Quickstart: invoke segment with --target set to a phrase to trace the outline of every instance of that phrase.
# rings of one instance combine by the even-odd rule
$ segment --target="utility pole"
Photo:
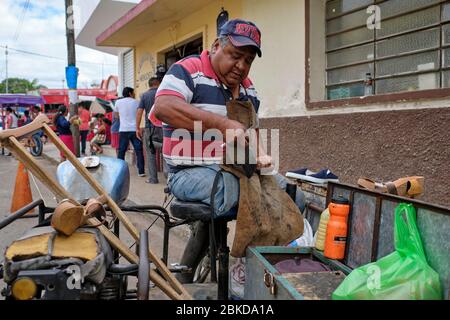
[[[9,83],[8,76],[9,78],[8,71],[8,47],[7,45],[5,50],[6,64],[6,83],[5,90],[6,88],[6,93],[9,93]]]
[[[68,91],[70,106],[70,116],[78,115],[78,110],[77,103],[78,99],[77,90],[77,86],[78,68],[76,68],[75,40],[74,31],[75,27],[74,20],[73,4],[71,0],[65,0],[66,18],[66,36],[67,42],[68,64],[66,68],[66,77],[67,81]],[[80,139],[79,126],[71,124],[71,128],[74,142],[75,155],[80,158]]]

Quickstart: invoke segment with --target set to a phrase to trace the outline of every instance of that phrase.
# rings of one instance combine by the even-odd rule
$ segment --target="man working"
[[[159,184],[156,160],[156,147],[152,139],[154,131],[160,129],[155,127],[148,118],[149,113],[153,106],[155,101],[155,96],[158,88],[160,84],[160,79],[156,77],[149,78],[149,90],[143,94],[137,111],[136,120],[136,134],[139,139],[143,140],[148,164],[149,179],[145,182],[152,184]],[[140,127],[142,116],[145,109],[145,126],[143,134]],[[158,146],[160,150],[162,146]]]
[[[238,101],[250,102],[257,113],[260,104],[251,81],[247,77],[256,55],[261,56],[261,33],[253,23],[238,19],[227,22],[221,29],[219,37],[214,43],[210,52],[206,50],[199,56],[192,56],[184,59],[173,65],[164,78],[157,93],[153,115],[164,123],[164,137],[163,154],[170,168],[168,185],[175,197],[182,201],[200,201],[209,205],[215,174],[220,170],[221,156],[204,157],[204,152],[215,139],[191,136],[191,140],[194,145],[196,140],[201,140],[201,154],[197,151],[188,148],[179,154],[179,143],[187,144],[185,137],[181,140],[172,135],[175,128],[183,128],[194,133],[194,122],[201,121],[203,133],[209,129],[217,129],[225,138],[227,129],[246,131],[245,126],[239,122],[227,118],[227,103]],[[239,198],[239,180],[232,174],[224,171],[219,179],[214,205],[216,217],[225,214],[237,205]],[[271,158],[265,155],[258,157],[258,168],[271,166]]]

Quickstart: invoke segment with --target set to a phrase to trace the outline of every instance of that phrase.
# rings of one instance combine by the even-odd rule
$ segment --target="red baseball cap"
[[[222,26],[220,30],[219,37],[223,37],[228,36],[232,44],[236,47],[252,46],[256,49],[259,57],[263,56],[262,55],[261,46],[261,33],[257,26],[254,23],[240,19],[234,19],[227,22]]]

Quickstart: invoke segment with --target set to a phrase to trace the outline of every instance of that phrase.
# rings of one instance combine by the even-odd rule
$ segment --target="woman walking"
[[[70,126],[74,121],[78,119],[78,116],[72,116],[68,121],[66,118],[68,114],[68,110],[66,106],[62,105],[58,107],[58,111],[53,120],[58,133],[59,137],[72,153],[75,154],[73,139],[71,129],[70,131]],[[67,160],[62,152],[60,154],[61,158],[61,162]]]
[[[87,106],[83,104],[80,104],[80,113],[79,111],[80,116],[79,116],[81,121],[80,130],[81,153],[82,156],[86,156],[86,144],[87,138],[89,131],[89,124],[91,120],[91,115],[89,111]]]

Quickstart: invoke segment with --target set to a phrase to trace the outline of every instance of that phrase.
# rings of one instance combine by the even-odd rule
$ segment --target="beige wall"
[[[252,67],[251,76],[261,99],[260,117],[298,115],[304,107],[305,95],[305,52],[304,48],[305,42],[305,27],[304,0],[284,0],[280,1],[266,0],[244,0],[243,5],[243,16],[247,19],[254,21],[262,31],[262,47],[263,55],[262,59],[257,59]]]
[[[135,48],[136,52],[135,56],[136,80],[135,86],[138,96],[148,89],[147,81],[155,72],[156,63],[164,63],[164,52],[170,50],[175,45],[197,38],[199,35],[203,37],[203,47],[209,49],[216,38],[216,19],[222,6],[229,12],[230,18],[236,18],[241,16],[242,12],[242,7],[241,0],[231,0],[223,1],[215,0],[200,10],[178,21],[173,21],[170,27],[158,32],[154,35],[149,29],[149,36],[141,43],[137,44]]]
[[[310,96],[312,101],[319,101],[325,99],[325,0],[310,0],[311,22],[310,49],[310,80],[305,79],[306,16],[305,9],[305,0],[284,0],[280,1],[270,0],[214,0],[200,10],[178,21],[173,21],[170,27],[153,34],[149,29],[147,38],[135,47],[136,87],[138,96],[147,90],[147,81],[155,72],[156,63],[163,63],[164,52],[172,48],[174,44],[179,44],[201,35],[204,41],[204,47],[209,49],[216,37],[216,19],[222,6],[229,12],[230,18],[241,17],[255,22],[261,30],[263,57],[255,60],[250,75],[255,85],[261,100],[260,116],[264,118],[320,115],[349,113],[434,108],[448,106],[447,102],[443,100],[389,103],[311,110],[305,107],[305,82],[310,81]]]
[[[310,56],[309,60],[310,70],[310,83],[312,84],[310,88],[310,101],[320,101],[325,99],[326,95],[325,91],[326,77],[325,69],[326,67],[326,53],[325,55],[326,47],[325,34],[326,30],[325,19],[325,1],[315,0],[310,1],[310,11],[311,15],[310,24]]]

